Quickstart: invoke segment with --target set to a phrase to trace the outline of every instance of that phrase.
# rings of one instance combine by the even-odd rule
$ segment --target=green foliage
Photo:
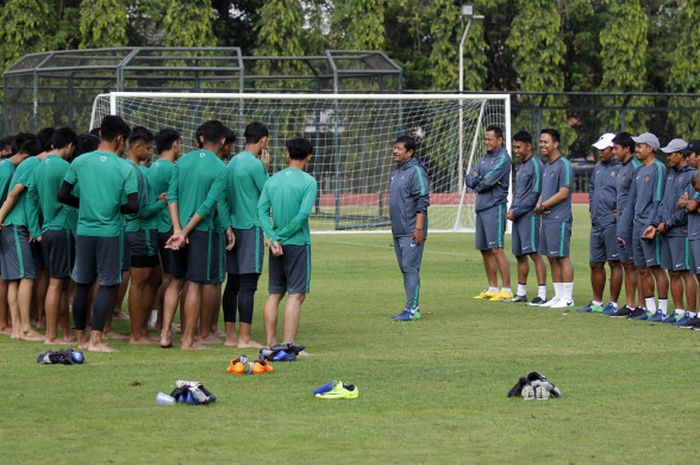
[[[165,16],[171,3],[171,0],[130,0],[129,13],[129,22],[127,31],[128,37],[128,44],[135,46],[156,46],[161,44],[165,32],[164,27],[164,22]]]
[[[435,15],[432,19],[431,34],[433,41],[430,57],[430,72],[432,79],[432,88],[439,90],[457,90],[459,86],[459,46],[467,20],[461,15],[459,4],[452,0],[435,0],[430,11]],[[483,36],[483,26],[481,21],[473,19],[470,31],[464,46],[464,90],[478,91],[483,89],[486,79],[485,54],[486,46]]]
[[[210,0],[171,0],[164,21],[165,35],[162,42],[163,46],[184,47],[204,47],[218,45],[213,32],[213,24],[217,13],[212,8]]]
[[[384,43],[383,25],[386,0],[356,0],[349,2],[336,2],[331,18],[332,42],[334,48],[353,50],[382,50]]]
[[[128,45],[127,31],[128,19],[128,7],[125,0],[82,0],[80,7],[80,29],[81,37],[80,48],[97,48],[118,47]]]
[[[681,35],[680,39],[670,55],[671,66],[668,78],[668,86],[670,91],[684,93],[700,93],[700,69],[697,64],[700,63],[700,35],[697,30],[700,19],[700,2],[690,0],[683,2],[684,10],[676,19]],[[674,124],[675,133],[688,139],[700,137],[700,116],[696,110],[671,112],[671,118]],[[700,106],[700,98],[672,98],[670,104],[674,107],[692,106],[696,107]]]
[[[47,35],[52,31],[49,4],[43,0],[7,0],[0,13],[0,53],[0,65],[2,69],[18,60],[22,56],[28,53],[46,50],[47,42]]]
[[[648,41],[647,35],[649,21],[641,5],[640,0],[606,0],[608,20],[599,37],[601,49],[600,53],[603,73],[599,91],[644,91],[647,77],[646,66],[646,57]],[[626,129],[636,133],[642,131],[646,125],[646,118],[640,112],[628,111],[623,114],[617,111],[609,117],[608,127],[612,130]],[[640,97],[635,97],[628,102],[630,106],[641,105],[647,103],[647,99]],[[617,97],[611,100],[618,104],[623,104],[623,97]]]

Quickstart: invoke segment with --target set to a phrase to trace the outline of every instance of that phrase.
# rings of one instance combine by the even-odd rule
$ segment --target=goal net
[[[380,94],[232,94],[114,92],[97,96],[92,107],[91,127],[98,127],[103,117],[110,114],[120,115],[132,126],[143,126],[155,132],[170,126],[181,132],[184,148],[191,149],[194,145],[197,126],[209,119],[220,119],[237,133],[237,151],[242,149],[245,124],[257,120],[267,125],[271,135],[269,144],[271,173],[285,168],[284,142],[291,137],[304,136],[312,142],[315,151],[307,171],[317,179],[319,188],[311,224],[314,231],[362,230],[390,230],[388,182],[395,165],[392,159],[392,144],[399,135],[412,135],[417,141],[416,157],[426,166],[431,187],[429,215],[430,232],[474,230],[474,193],[464,187],[464,175],[483,153],[483,131],[490,123],[504,128],[504,140],[510,154],[510,101],[507,95]]]

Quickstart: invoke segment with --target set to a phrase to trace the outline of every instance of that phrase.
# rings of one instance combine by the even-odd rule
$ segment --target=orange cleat
[[[253,375],[266,373],[275,371],[270,362],[263,358],[261,358],[253,362],[252,370],[251,372]]]
[[[226,371],[233,374],[240,375],[244,375],[245,373],[245,363],[238,358],[234,359],[232,359],[229,366],[228,366]]]

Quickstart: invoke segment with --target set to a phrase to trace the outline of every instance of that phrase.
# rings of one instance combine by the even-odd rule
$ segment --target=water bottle
[[[175,398],[174,398],[167,394],[159,391],[156,397],[156,404],[161,405],[174,405],[176,402]]]

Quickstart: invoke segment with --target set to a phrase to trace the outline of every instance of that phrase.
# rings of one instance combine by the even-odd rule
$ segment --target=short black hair
[[[120,116],[112,115],[107,115],[102,120],[100,128],[100,138],[107,142],[111,142],[121,135],[126,140],[128,140],[131,133],[131,129],[125,121]]]
[[[227,137],[227,128],[221,121],[215,120],[210,120],[202,124],[201,129],[203,138],[205,143],[210,143],[214,144],[219,143],[221,139]]]
[[[411,151],[415,154],[416,148],[416,143],[414,138],[410,136],[406,135],[401,135],[403,136],[400,136],[395,140],[394,144],[401,143],[403,144],[405,149]]]
[[[52,127],[47,127],[40,130],[37,134],[37,136],[43,148],[43,151],[47,151],[51,150],[52,146],[52,137],[56,129]]]
[[[485,132],[489,132],[490,131],[494,132],[497,137],[502,139],[503,137],[503,130],[500,126],[494,125],[489,125],[488,127],[487,125]]]
[[[558,130],[551,128],[546,128],[541,130],[540,134],[546,134],[550,135],[555,142],[560,142],[560,134]]]
[[[38,139],[30,139],[22,145],[17,153],[20,154],[27,154],[30,156],[35,156],[44,151],[42,145]]]
[[[153,133],[148,129],[144,127],[140,126],[135,126],[132,131],[129,137],[129,143],[130,145],[140,141],[147,143],[151,143],[154,139]]]
[[[78,135],[78,145],[75,150],[73,154],[74,158],[85,153],[94,151],[98,148],[99,144],[99,138],[91,133],[86,133]]]
[[[96,128],[91,129],[88,134],[95,136],[99,139],[100,135],[100,127],[94,127]]]
[[[65,126],[57,128],[54,132],[52,136],[51,143],[53,149],[62,149],[66,147],[72,143],[75,151],[78,147],[78,137],[75,131],[69,127]]]
[[[533,138],[532,140],[532,136],[529,132],[522,130],[518,132],[513,136],[513,140],[516,141],[525,143],[532,144]]]
[[[178,131],[172,128],[164,128],[159,131],[155,136],[156,149],[159,154],[171,149],[173,145],[176,141],[180,141],[181,137]]]
[[[236,136],[235,132],[231,129],[227,127],[226,128],[225,144],[231,144],[235,142],[236,140]]]
[[[636,144],[632,138],[631,134],[627,132],[620,132],[613,138],[612,143],[619,145],[624,148],[628,148],[630,152],[634,152],[636,148]]]
[[[304,160],[308,155],[312,154],[313,150],[313,146],[309,140],[305,138],[300,137],[287,140],[285,145],[289,153],[290,158],[296,160]]]
[[[8,148],[12,151],[12,145],[14,138],[14,136],[7,136],[0,139],[0,149],[3,149]]]
[[[203,145],[203,139],[202,141],[203,135],[203,130],[204,124],[202,124],[196,129],[195,134],[195,146],[201,148]]]
[[[269,131],[267,127],[262,122],[255,121],[248,124],[245,128],[244,133],[244,137],[245,143],[253,144],[257,143],[264,137],[269,137]]]
[[[27,141],[34,140],[38,140],[36,135],[29,133],[25,133],[21,132],[14,136],[12,143],[12,154],[17,154],[21,148]]]

